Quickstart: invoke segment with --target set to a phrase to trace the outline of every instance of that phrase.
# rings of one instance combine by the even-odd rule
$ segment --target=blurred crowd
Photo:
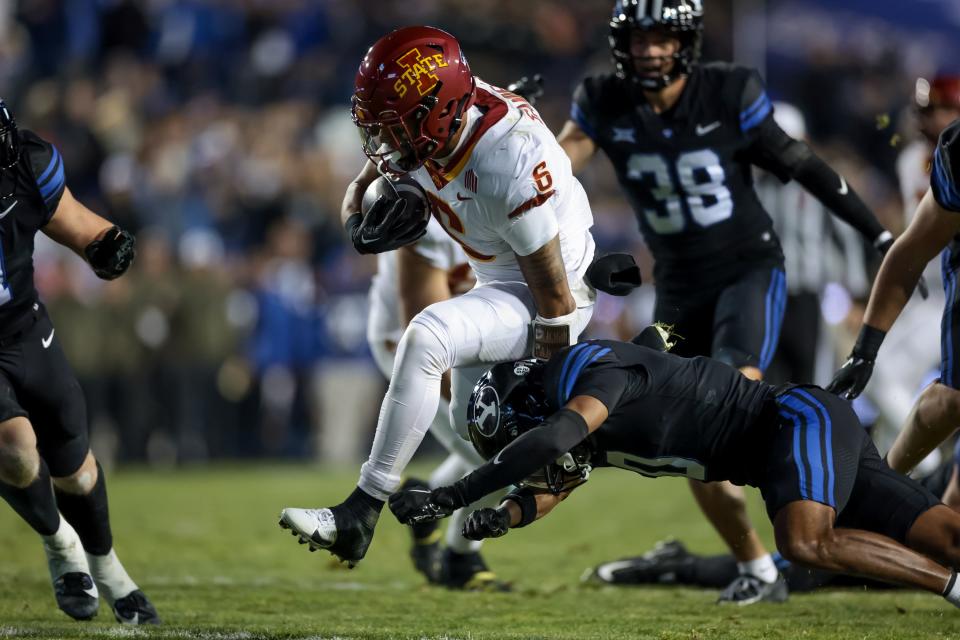
[[[364,161],[348,109],[356,66],[370,43],[397,26],[428,22],[457,34],[476,74],[501,86],[524,74],[543,73],[547,92],[537,108],[557,132],[569,112],[570,94],[582,75],[609,70],[606,34],[611,1],[323,0],[11,0],[0,3],[0,86],[19,123],[55,143],[64,157],[69,187],[84,204],[137,233],[139,258],[128,276],[105,285],[71,255],[49,242],[37,246],[37,283],[88,396],[94,444],[102,456],[128,461],[181,462],[228,457],[336,458],[361,454],[362,440],[372,435],[384,382],[373,367],[364,341],[366,294],[376,261],[357,255],[344,243],[338,210],[345,186]],[[894,165],[900,149],[915,135],[910,108],[915,77],[937,70],[936,50],[900,55],[897,37],[877,41],[845,37],[841,24],[832,37],[780,37],[804,3],[771,2],[766,15],[750,14],[773,39],[766,74],[772,97],[791,100],[806,114],[811,140],[846,175],[890,228],[901,229],[905,223]],[[595,233],[601,250],[626,249],[640,255],[648,275],[650,266],[633,218],[605,161],[598,161],[582,175],[596,218]],[[626,336],[649,319],[653,303],[645,291],[626,301],[601,298],[592,333]],[[742,16],[735,0],[709,2],[704,57],[730,60]],[[325,444],[342,429],[362,434],[347,452]],[[808,26],[813,30],[818,9],[810,6]]]

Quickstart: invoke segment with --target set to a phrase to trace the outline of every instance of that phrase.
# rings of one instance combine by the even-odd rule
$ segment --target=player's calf
[[[887,462],[892,469],[902,473],[908,473],[928,454],[954,432],[960,422],[960,391],[938,381],[931,384],[924,389],[910,413],[905,426],[887,454]]]
[[[40,461],[35,434],[28,420],[23,417],[15,417],[0,423],[0,481],[18,489],[22,489],[28,486],[36,480],[40,469]]]

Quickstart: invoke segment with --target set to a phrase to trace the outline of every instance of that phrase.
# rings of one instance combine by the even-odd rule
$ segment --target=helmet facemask
[[[3,100],[0,100],[0,170],[4,170],[9,169],[16,165],[20,158],[21,152],[21,147],[19,133],[14,119]]]
[[[700,59],[702,39],[702,10],[686,2],[679,3],[676,7],[663,7],[663,14],[654,19],[648,16],[638,19],[636,13],[638,9],[635,2],[626,2],[624,7],[618,4],[610,24],[609,42],[618,77],[635,82],[646,91],[658,91],[670,85],[680,78],[689,74]],[[639,57],[632,54],[632,38],[636,32],[650,33],[654,32],[680,40],[679,48],[671,57],[659,56],[652,58]],[[658,60],[663,73],[649,74],[637,69],[646,60]]]

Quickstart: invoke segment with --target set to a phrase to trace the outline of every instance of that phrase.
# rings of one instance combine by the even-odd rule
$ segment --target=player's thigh
[[[918,482],[891,469],[880,457],[872,443],[868,442],[861,457],[856,480],[847,508],[839,515],[837,527],[864,529],[884,535],[903,544],[909,544],[909,533],[920,517],[941,502],[936,496]]]
[[[713,318],[716,300],[715,293],[705,292],[691,293],[687,295],[665,294],[658,291],[654,311],[654,321],[670,326],[672,332],[677,338],[676,344],[670,352],[684,357],[703,356],[710,355],[713,338]]]
[[[723,289],[718,298],[714,318],[712,356],[737,368],[749,366],[764,370],[768,367],[776,350],[783,319],[787,296],[785,275],[781,267],[764,267],[750,271]]]
[[[55,334],[50,320],[44,314],[22,339],[20,345],[27,363],[26,373],[18,387],[18,399],[29,415],[37,437],[38,448],[54,477],[66,477],[77,471],[86,459],[89,448],[86,406],[84,394]]]
[[[780,509],[792,502],[803,500],[820,503],[833,508],[835,512],[842,515],[851,507],[862,458],[868,447],[875,456],[876,451],[849,404],[836,396],[816,387],[795,387],[777,396],[778,414],[776,431],[766,453],[766,469],[758,483],[765,501],[769,517],[773,521]]]
[[[430,305],[415,318],[415,322],[426,327],[436,335],[440,336],[448,351],[448,363],[450,367],[472,366],[482,363],[493,363],[526,357],[530,350],[531,340],[531,323],[536,314],[535,302],[527,286],[521,283],[495,283],[476,287],[462,296]]]

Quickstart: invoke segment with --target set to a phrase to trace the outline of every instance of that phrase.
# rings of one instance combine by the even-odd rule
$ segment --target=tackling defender
[[[89,449],[85,397],[56,338],[54,328],[32,282],[34,238],[38,230],[84,257],[98,277],[109,281],[125,273],[134,259],[134,237],[78,203],[66,186],[63,161],[56,147],[28,130],[19,130],[4,102],[0,101],[0,346],[0,495],[42,537],[58,607],[76,620],[91,620],[98,612],[100,591],[121,623],[137,624],[160,623],[155,608],[126,572],[113,549],[105,481],[102,468]]]
[[[465,438],[465,407],[475,381],[490,364],[529,356],[545,357],[574,342],[591,317],[595,292],[583,279],[594,255],[591,210],[584,191],[571,172],[569,160],[535,110],[524,99],[474,78],[454,36],[432,27],[410,27],[395,31],[375,42],[359,66],[352,114],[370,161],[346,192],[341,217],[356,248],[364,254],[396,249],[396,237],[409,237],[410,216],[404,216],[404,201],[378,202],[363,216],[359,212],[363,193],[379,172],[409,175],[425,189],[434,215],[449,235],[463,247],[479,284],[462,296],[431,305],[413,318],[398,345],[393,375],[382,408],[370,457],[363,466],[356,490],[340,506],[318,509],[283,509],[280,523],[315,548],[324,548],[353,565],[365,555],[384,501],[399,485],[399,476],[418,447],[438,408],[442,373],[452,368],[451,421]]]
[[[673,326],[683,339],[676,348],[679,356],[709,355],[735,367],[754,380],[761,378],[776,349],[787,297],[782,251],[770,219],[755,194],[750,165],[758,166],[785,181],[794,179],[883,252],[893,240],[849,185],[802,142],[789,137],[773,120],[773,109],[757,71],[724,63],[699,64],[704,8],[701,0],[619,0],[615,5],[609,40],[617,72],[585,79],[575,93],[571,114],[558,138],[577,173],[600,149],[608,156],[655,259],[656,303],[653,320]],[[748,520],[742,490],[727,484],[690,481],[691,488],[702,509],[740,562],[743,576],[721,595],[721,602],[768,599],[780,593],[777,569]]]
[[[903,309],[925,266],[939,251],[946,298],[941,327],[941,374],[939,379],[925,388],[915,403],[906,424],[886,456],[890,466],[904,473],[908,472],[934,448],[955,431],[960,421],[960,376],[957,350],[960,346],[960,296],[956,290],[960,269],[960,120],[956,120],[942,132],[934,154],[929,188],[919,204],[915,217],[884,259],[871,293],[860,334],[850,356],[835,376],[828,389],[849,399],[857,397],[869,381],[882,342]]]
[[[960,567],[960,516],[919,484],[895,472],[884,463],[847,402],[813,385],[788,385],[780,388],[747,378],[725,364],[706,357],[685,358],[634,344],[602,340],[585,342],[563,350],[545,364],[530,360],[497,365],[479,382],[471,400],[469,433],[477,449],[491,461],[452,485],[428,492],[402,491],[390,497],[390,508],[402,523],[438,519],[481,496],[519,482],[528,486],[507,496],[499,507],[474,511],[465,525],[465,535],[475,538],[497,537],[546,515],[599,466],[614,466],[648,476],[680,475],[704,481],[724,480],[760,488],[781,554],[790,561],[825,570],[852,574],[934,592],[960,607],[960,582],[954,569]]]

